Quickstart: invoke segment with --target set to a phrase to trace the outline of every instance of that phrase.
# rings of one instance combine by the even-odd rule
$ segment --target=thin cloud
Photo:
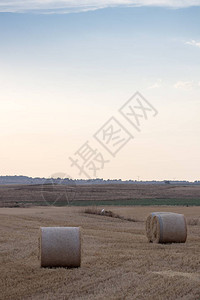
[[[148,87],[149,89],[153,89],[160,88],[162,85],[162,79],[158,79],[154,84]]]
[[[200,48],[200,42],[198,42],[194,40],[186,42],[186,44],[193,46],[198,47]]]
[[[100,1],[94,0],[48,0],[9,0],[5,1],[0,0],[0,12],[7,12],[24,13],[28,12],[47,13],[57,13],[59,14],[75,12],[82,12],[92,10],[94,10],[111,7],[117,7],[121,6],[123,7],[146,6],[154,6],[163,7],[178,8],[194,6],[200,6],[200,0],[175,0],[177,1],[171,0],[104,0]]]
[[[190,90],[194,87],[194,82],[192,81],[179,81],[173,86],[177,89]]]

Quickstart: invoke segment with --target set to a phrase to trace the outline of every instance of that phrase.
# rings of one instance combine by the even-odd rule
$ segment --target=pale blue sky
[[[3,5],[0,0],[0,11],[16,11],[11,13],[0,13],[0,103],[1,147],[0,151],[2,175],[20,174],[34,176],[49,176],[54,173],[63,172],[73,177],[79,177],[76,169],[70,167],[68,159],[86,140],[92,140],[92,136],[121,106],[128,98],[138,90],[158,109],[159,114],[153,121],[149,121],[143,131],[118,154],[104,169],[99,172],[98,177],[134,179],[138,176],[142,179],[184,179],[193,180],[198,179],[200,163],[199,155],[200,145],[199,139],[200,127],[199,115],[200,101],[199,97],[200,87],[200,6],[199,1],[193,1],[196,7],[177,8],[152,6],[130,7],[121,6],[109,8],[105,0],[105,8],[76,13],[58,14],[43,14],[51,8],[48,3],[44,11],[39,6],[42,1],[37,1],[39,9],[36,14],[31,7],[24,13],[15,4],[19,1],[10,1],[10,6]],[[66,7],[57,9],[63,12],[72,10]],[[184,6],[190,1],[178,1]],[[79,10],[77,4],[75,10]],[[91,7],[95,7],[94,2]]]

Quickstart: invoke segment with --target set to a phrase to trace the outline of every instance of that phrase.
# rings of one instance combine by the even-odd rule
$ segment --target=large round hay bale
[[[153,212],[147,217],[146,224],[146,234],[149,242],[160,243],[183,243],[186,241],[187,235],[187,228],[186,221],[184,215],[175,213],[167,212]]]
[[[81,233],[79,227],[40,227],[39,248],[39,252],[41,267],[79,267],[81,263]]]

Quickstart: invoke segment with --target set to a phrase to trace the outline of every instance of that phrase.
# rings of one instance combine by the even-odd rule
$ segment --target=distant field
[[[60,207],[63,206],[152,206],[154,205],[159,206],[163,205],[186,206],[200,206],[200,199],[179,199],[181,200],[173,199],[124,199],[120,200],[77,200],[69,203],[69,204],[63,201],[51,202],[48,204],[43,201],[39,202],[40,201],[34,202],[25,201],[18,203],[14,204],[14,207],[29,206],[31,203],[31,206],[44,206],[51,205]]]
[[[40,206],[54,205],[55,206],[64,206],[68,205],[73,206],[110,205],[122,206],[133,206],[140,205],[145,206],[154,205],[199,206],[200,204],[200,185],[173,185],[171,184],[167,185],[127,184],[113,184],[109,185],[88,185],[80,186],[53,185],[55,186],[47,185],[20,185],[0,186],[0,207],[15,207]]]
[[[121,299],[131,300],[136,299],[147,300],[151,299],[174,300],[200,300],[200,222],[194,222],[200,219],[200,207],[166,206],[164,210],[185,214],[188,225],[188,238],[185,244],[156,244],[148,243],[145,233],[145,219],[151,211],[163,211],[163,206],[152,207],[148,206],[138,207],[110,207],[106,208],[121,216],[135,220],[134,222],[105,216],[91,215],[84,213],[85,207],[41,207],[19,208],[0,208],[0,243],[1,247],[0,256],[0,300],[40,300],[44,299],[59,300],[76,299],[80,300]],[[82,264],[80,268],[73,269],[59,268],[40,268],[38,257],[38,239],[40,226],[82,226]]]

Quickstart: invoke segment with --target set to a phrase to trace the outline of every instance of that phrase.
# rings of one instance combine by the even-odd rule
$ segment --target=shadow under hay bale
[[[80,267],[81,261],[81,232],[79,227],[41,227],[39,237],[39,256],[41,267],[70,267],[68,268]]]

